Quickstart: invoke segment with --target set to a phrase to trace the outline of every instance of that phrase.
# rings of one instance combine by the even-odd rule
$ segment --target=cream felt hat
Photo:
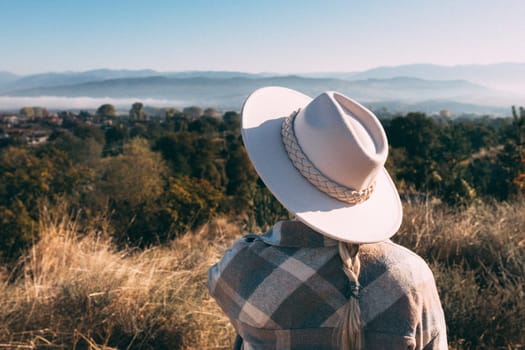
[[[388,145],[385,133],[377,117],[362,105],[340,93],[331,91],[325,92],[313,99],[297,91],[282,87],[265,87],[255,91],[245,101],[242,110],[242,137],[249,156],[260,177],[277,199],[300,220],[315,230],[333,239],[356,243],[370,243],[385,240],[396,233],[402,221],[402,206],[395,186],[384,166],[388,152]]]

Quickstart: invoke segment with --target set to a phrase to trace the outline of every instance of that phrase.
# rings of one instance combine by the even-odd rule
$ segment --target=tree
[[[179,175],[192,175],[192,170],[190,163],[191,159],[196,152],[193,145],[195,137],[193,134],[186,132],[180,132],[176,133],[170,133],[158,139],[154,145],[153,149],[160,152],[164,160],[166,160],[172,169],[174,174]]]
[[[512,110],[512,123],[506,132],[507,136],[503,149],[498,156],[498,162],[502,176],[501,180],[504,184],[501,195],[502,199],[506,199],[525,194],[525,108],[521,107],[517,110],[513,105]]]
[[[439,145],[438,143],[439,151],[434,153],[438,158],[436,160],[450,169],[458,163],[468,158],[473,152],[472,146],[463,124],[459,123],[452,123],[443,128],[443,129],[439,136]],[[446,171],[442,172],[446,174]]]
[[[49,114],[46,108],[40,107],[33,107],[34,117],[37,118],[44,118],[48,116]]]
[[[90,207],[102,209],[107,202],[112,213],[112,222],[116,233],[115,236],[118,242],[123,243],[130,241],[135,244],[147,242],[152,243],[156,236],[161,234],[168,224],[160,221],[160,212],[162,208],[160,200],[166,187],[166,181],[168,169],[160,154],[151,150],[147,139],[135,138],[124,145],[122,154],[102,159],[95,184],[95,191],[90,198]]]
[[[226,190],[226,194],[234,197],[235,205],[233,209],[239,212],[241,212],[253,206],[253,195],[256,184],[257,176],[253,168],[239,137],[227,136],[228,152],[225,169],[228,180]]]
[[[24,107],[20,110],[19,114],[29,119],[33,119],[35,116],[34,111],[32,107]]]
[[[98,184],[101,194],[115,203],[116,207],[126,203],[133,207],[145,202],[149,202],[158,196],[162,191],[164,179],[167,172],[167,168],[159,153],[151,151],[147,140],[140,138],[135,138],[124,145],[122,154],[113,157],[109,157],[102,160]]]
[[[49,184],[52,179],[51,174],[44,162],[33,155],[26,148],[9,147],[0,153],[0,223],[2,228],[0,232],[0,245],[1,249],[0,258],[5,259],[12,259],[17,257],[22,250],[26,248],[35,237],[38,217],[37,209],[40,197],[47,195],[49,190]]]
[[[111,104],[103,104],[97,109],[96,113],[99,117],[108,118],[115,117],[116,115],[116,111],[115,107]]]
[[[3,263],[10,262],[16,260],[20,254],[34,239],[36,235],[34,228],[37,224],[35,218],[30,215],[25,205],[21,200],[15,199],[8,205],[0,204],[0,227],[2,227],[2,231],[0,233],[0,262]]]
[[[495,146],[497,142],[497,137],[495,128],[490,126],[485,123],[482,118],[480,121],[476,121],[462,122],[461,124],[465,131],[466,136],[469,138],[472,148],[472,152],[479,152],[483,148],[489,148]]]
[[[223,116],[223,122],[225,129],[225,131],[228,131],[234,133],[240,133],[240,116],[237,112],[231,111],[227,111]]]
[[[190,122],[188,126],[188,130],[192,132],[196,132],[202,135],[207,134],[217,133],[219,129],[220,124],[220,120],[216,118],[211,117],[207,116],[203,116]]]
[[[221,187],[226,182],[221,175],[221,173],[217,168],[215,160],[218,156],[220,150],[215,142],[210,138],[199,137],[193,140],[193,148],[195,151],[188,161],[192,170],[192,176],[201,179],[205,179],[216,187]]]
[[[191,119],[195,119],[203,115],[203,109],[199,107],[195,106],[191,106],[183,109],[183,113]]]
[[[79,133],[74,132],[72,135],[69,131],[57,132],[51,135],[46,146],[52,149],[57,149],[62,151],[75,164],[92,167],[101,159],[104,140],[104,134],[98,135],[99,129],[88,127],[81,127],[77,130]],[[90,132],[96,130],[91,136]]]
[[[169,215],[172,225],[172,229],[175,234],[182,234],[210,220],[215,214],[222,199],[222,194],[204,179],[195,179],[185,176],[170,178],[168,190],[165,193],[166,197],[165,202],[166,213]]]
[[[404,181],[408,184],[413,184],[417,190],[427,192],[438,184],[443,175],[438,172],[436,160],[436,154],[439,144],[440,128],[436,122],[422,113],[410,113],[403,117],[397,117],[391,120],[390,124],[385,129],[387,133],[390,143],[393,148],[402,148],[406,151],[404,159],[407,163],[396,164],[396,171],[397,179]]]
[[[104,131],[100,128],[91,126],[86,124],[82,124],[75,126],[73,129],[73,134],[83,140],[86,140],[91,138],[94,139],[97,143],[102,144],[104,143],[105,139]]]
[[[216,109],[212,108],[206,108],[203,113],[203,115],[208,117],[217,118],[219,116],[219,112]]]
[[[117,155],[123,152],[123,146],[125,142],[129,137],[128,130],[124,125],[120,124],[113,127],[106,129],[105,136],[105,144],[103,152],[104,155]]]
[[[42,202],[55,203],[65,197],[75,195],[83,189],[82,185],[91,180],[89,172],[74,166],[65,152],[57,148],[47,146],[36,148],[9,147],[0,152],[0,248],[5,258],[14,258],[35,239],[37,234],[39,212]]]
[[[130,110],[129,115],[131,120],[143,120],[145,117],[144,107],[142,103],[140,102],[134,102]]]
[[[81,110],[78,115],[78,118],[83,121],[85,122],[92,119],[93,116],[87,111]]]
[[[256,183],[253,199],[253,209],[248,214],[249,221],[248,224],[249,225],[248,230],[252,231],[258,228],[265,230],[269,229],[274,223],[280,220],[286,220],[290,218],[290,214],[286,208],[277,200],[264,184],[260,178],[259,178]]]
[[[189,127],[190,121],[185,115],[175,115],[173,118],[173,131],[178,132],[183,132],[188,131]]]
[[[181,114],[181,112],[177,109],[172,107],[168,107],[163,109],[166,121],[174,118],[177,114]]]

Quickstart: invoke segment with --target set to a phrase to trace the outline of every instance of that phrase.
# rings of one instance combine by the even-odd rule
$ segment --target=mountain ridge
[[[448,66],[424,63],[409,64],[393,66],[383,66],[373,68],[359,72],[340,72],[324,73],[325,76],[337,76],[342,79],[351,80],[358,80],[372,78],[384,79],[399,76],[409,76],[423,79],[434,80],[450,80],[454,79],[467,80],[479,84],[494,88],[510,90],[518,87],[525,90],[525,63],[518,63],[508,62],[506,63],[484,64],[473,64]],[[314,75],[323,75],[323,73],[310,73]]]
[[[81,71],[47,72],[27,75],[14,74],[7,71],[0,71],[0,75],[7,74],[17,77],[19,81],[34,84],[30,87],[38,87],[33,83],[44,81],[44,85],[37,86],[52,86],[53,81],[60,77],[61,80],[73,79],[105,80],[115,78],[124,78],[154,76],[181,77],[213,77],[217,78],[238,77],[251,77],[256,78],[274,76],[285,76],[294,75],[308,77],[317,77],[334,78],[348,80],[360,80],[372,78],[383,79],[397,77],[411,77],[432,80],[468,80],[485,86],[487,77],[500,79],[525,81],[525,63],[511,62],[489,64],[467,64],[447,66],[428,63],[419,63],[389,66],[381,66],[359,71],[345,71],[298,73],[273,73],[269,72],[253,73],[237,71],[218,70],[159,71],[151,69],[112,69],[104,68]],[[27,88],[28,86],[14,85],[9,88]],[[485,79],[485,84],[479,81]],[[4,87],[0,83],[0,88]]]
[[[420,105],[426,102],[429,106],[437,104],[428,101],[438,101],[440,106],[446,106],[445,102],[478,110],[507,107],[517,104],[524,99],[525,89],[512,92],[500,90],[494,87],[499,79],[500,84],[504,79],[499,76],[510,69],[516,70],[512,83],[525,83],[525,64],[517,63],[503,63],[505,64],[485,65],[443,66],[428,64],[418,64],[387,67],[378,67],[361,72],[302,73],[286,74],[237,72],[233,71],[195,71],[161,72],[150,69],[136,70],[125,70],[99,69],[80,72],[54,72],[23,76],[17,76],[8,72],[0,72],[0,96],[9,97],[37,97],[46,96],[69,97],[112,98],[155,99],[222,108],[239,109],[246,96],[257,88],[272,85],[286,86],[312,96],[327,90],[337,90],[365,103],[391,103],[396,102],[400,105]],[[475,74],[477,79],[465,79]],[[7,82],[2,80],[2,76],[7,77]]]
[[[224,93],[224,90],[218,91],[213,89],[228,88],[233,93],[244,95],[259,87],[274,85],[288,86],[312,95],[328,90],[336,90],[369,101],[381,99],[386,95],[384,89],[390,89],[389,95],[393,95],[403,99],[412,99],[403,95],[417,89],[428,89],[431,93],[430,97],[439,97],[445,92],[445,96],[458,95],[464,90],[473,91],[480,93],[489,93],[490,89],[483,86],[460,80],[448,81],[434,81],[408,77],[398,77],[387,79],[372,79],[348,81],[340,79],[328,78],[311,78],[294,75],[277,76],[256,78],[238,77],[224,78],[190,77],[185,78],[158,76],[127,78],[121,78],[64,85],[14,90],[9,92],[9,96],[57,96],[76,97],[80,96],[103,97],[124,97],[141,96],[145,98],[169,98],[178,93],[193,95],[199,92],[205,92],[212,95]],[[199,89],[196,91],[179,91],[191,87]],[[424,91],[419,90],[420,97]]]

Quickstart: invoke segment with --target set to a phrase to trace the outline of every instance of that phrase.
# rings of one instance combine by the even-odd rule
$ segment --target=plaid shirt
[[[336,349],[335,327],[338,323],[342,310],[350,295],[348,279],[343,272],[336,241],[317,233],[298,221],[286,221],[278,223],[263,235],[250,235],[236,241],[219,262],[210,268],[208,278],[209,291],[230,319],[233,325],[244,341],[244,349]],[[445,320],[432,273],[424,261],[414,253],[390,241],[360,246],[361,270],[359,280],[362,287],[360,300],[361,318],[365,325],[365,348],[370,349],[447,349]]]

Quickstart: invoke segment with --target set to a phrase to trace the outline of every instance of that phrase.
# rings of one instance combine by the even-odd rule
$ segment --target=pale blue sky
[[[101,68],[124,69],[153,69],[161,71],[200,70],[218,70],[289,73],[335,71],[358,71],[378,66],[414,63],[430,63],[450,65],[507,62],[525,62],[525,0],[247,0],[0,0],[0,70],[23,74],[51,71],[79,71]]]

